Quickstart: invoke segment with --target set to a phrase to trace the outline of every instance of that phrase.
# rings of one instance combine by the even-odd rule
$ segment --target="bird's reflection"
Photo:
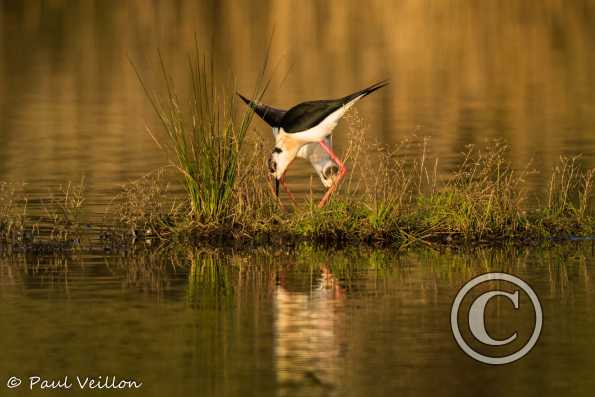
[[[335,277],[328,266],[323,265],[313,270],[308,282],[304,283],[304,277],[288,271],[279,272],[274,302],[275,308],[275,356],[277,379],[280,386],[280,395],[287,396],[305,395],[309,396],[320,395],[329,395],[337,386],[339,362],[346,349],[344,326],[344,310],[346,299],[346,290],[341,285],[340,280]]]

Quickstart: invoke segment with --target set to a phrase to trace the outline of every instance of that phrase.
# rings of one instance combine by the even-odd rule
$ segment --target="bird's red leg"
[[[294,205],[296,205],[296,203],[295,199],[293,195],[287,186],[285,182],[285,175],[287,171],[287,170],[293,161],[293,159],[288,165],[285,171],[281,177],[279,181],[283,189],[283,191],[287,193],[291,200]],[[271,184],[271,188],[272,190],[272,186]],[[273,193],[275,193],[274,191],[273,189]]]
[[[343,178],[347,171],[347,169],[343,162],[339,159],[329,146],[322,140],[319,143],[325,151],[339,167],[339,173],[333,184],[327,191],[321,200],[318,206],[320,208],[324,207],[327,202],[337,188],[340,181]]]
[[[286,192],[294,204],[296,203],[295,199],[293,195],[285,183],[285,175],[284,173],[281,179],[280,178],[280,183],[284,191],[285,192]]]
[[[276,194],[275,189],[272,182],[273,180],[273,178],[269,173],[268,178],[268,184],[272,194],[276,199],[281,207],[283,208],[283,204],[280,199]]]

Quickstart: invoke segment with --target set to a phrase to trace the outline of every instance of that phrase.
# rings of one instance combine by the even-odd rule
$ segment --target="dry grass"
[[[148,186],[138,182],[125,189],[119,218],[134,236],[141,229],[159,224],[166,240],[216,241],[220,243],[240,241],[256,244],[294,243],[305,240],[335,243],[358,242],[404,246],[421,242],[426,244],[445,243],[451,244],[490,243],[509,241],[525,242],[574,236],[590,236],[593,232],[592,184],[594,171],[581,168],[578,158],[562,158],[558,166],[553,169],[546,204],[533,207],[527,205],[531,198],[527,189],[527,179],[534,171],[529,164],[521,169],[514,168],[509,160],[509,147],[501,141],[487,142],[484,147],[469,146],[461,156],[460,164],[442,180],[438,178],[439,159],[433,157],[429,139],[413,136],[391,147],[368,141],[365,122],[353,111],[346,118],[349,139],[344,155],[351,172],[337,193],[325,208],[318,209],[312,193],[299,206],[283,205],[272,195],[265,162],[267,150],[265,144],[257,139],[250,142],[246,154],[239,159],[240,171],[233,186],[228,214],[224,219],[206,224],[189,217],[183,212],[151,208],[166,194],[158,189],[162,182],[153,179]],[[181,208],[191,206],[182,199]]]
[[[23,192],[23,185],[5,182],[0,182],[0,241],[15,243],[22,240],[25,236],[25,220],[27,212],[27,200]]]
[[[238,122],[229,102],[222,100],[203,105],[201,100],[213,91],[195,87],[189,123],[176,97],[170,90],[164,106],[154,102],[170,141],[164,148],[172,154],[173,167],[185,188],[185,197],[174,197],[164,170],[158,170],[124,186],[106,211],[103,240],[105,244],[126,249],[140,241],[151,244],[157,237],[165,243],[182,242],[228,244],[238,242],[253,245],[295,244],[303,240],[333,243],[365,243],[403,247],[416,243],[432,244],[441,243],[463,245],[468,243],[531,242],[548,239],[592,236],[594,232],[593,185],[595,170],[583,168],[580,157],[562,157],[552,172],[544,197],[532,197],[527,190],[527,179],[534,171],[529,164],[518,170],[509,160],[509,147],[499,140],[480,147],[469,146],[462,155],[458,166],[450,173],[439,172],[440,160],[432,155],[432,145],[429,139],[413,135],[397,144],[390,146],[368,141],[367,124],[355,111],[345,117],[348,140],[343,156],[350,170],[348,177],[325,208],[317,208],[313,193],[296,206],[284,205],[273,196],[266,163],[269,151],[262,139],[246,137],[252,114],[243,114]],[[33,250],[42,247],[61,249],[80,248],[85,216],[85,183],[67,184],[51,191],[43,202],[44,216],[35,218],[28,213],[27,199],[20,185],[0,183],[0,239],[3,243]],[[204,81],[204,65],[198,64],[193,72],[198,85],[213,87]]]
[[[319,209],[311,194],[300,206],[281,206],[272,193],[265,162],[266,147],[258,140],[247,143],[250,155],[241,157],[241,170],[232,189],[228,215],[220,221],[200,222],[193,217],[189,198],[172,193],[165,169],[158,170],[124,186],[108,208],[102,225],[91,225],[91,229],[107,229],[102,243],[127,250],[139,242],[152,245],[157,237],[163,245],[177,242],[264,245],[293,245],[305,240],[334,244],[363,243],[404,247],[416,243],[465,245],[469,243],[532,242],[553,239],[593,235],[593,178],[595,171],[581,166],[580,157],[562,157],[558,165],[552,170],[547,190],[539,202],[527,192],[527,177],[533,172],[530,166],[516,170],[508,160],[508,147],[499,141],[482,147],[468,147],[457,168],[443,179],[438,179],[438,160],[431,156],[431,142],[426,139],[413,137],[391,148],[365,141],[365,126],[355,114],[347,118],[351,138],[344,154],[352,171],[345,183],[325,208]],[[27,251],[46,252],[91,248],[92,243],[81,241],[86,232],[85,187],[83,180],[80,184],[69,183],[51,190],[42,202],[43,216],[32,216],[28,208],[28,200],[21,185],[0,183],[0,239],[3,244]],[[535,201],[541,203],[534,206],[527,203]]]
[[[34,211],[28,206],[30,201],[25,192],[23,184],[0,182],[0,249],[42,253],[61,252],[81,249],[84,230],[86,186],[83,179],[80,183],[68,183],[48,190],[47,196],[41,202],[41,208]]]
[[[439,188],[427,194],[420,193],[417,199],[417,207],[414,215],[420,223],[432,228],[437,233],[459,236],[467,240],[498,236],[498,237],[515,236],[520,232],[526,231],[525,204],[527,197],[526,183],[527,177],[531,172],[529,166],[519,170],[514,169],[507,159],[508,147],[500,142],[494,142],[487,148],[468,147],[456,172]]]
[[[60,185],[54,189],[49,190],[47,198],[43,200],[43,207],[46,218],[42,220],[40,227],[48,229],[49,236],[49,240],[55,242],[62,242],[66,243],[71,242],[79,244],[83,233],[84,204],[86,199],[86,185],[83,178],[79,183],[75,183],[69,182],[64,185]]]
[[[580,156],[570,157],[562,156],[552,172],[548,185],[547,200],[544,206],[536,212],[536,222],[549,231],[553,237],[562,233],[568,234],[575,230],[583,230],[587,233],[592,233],[593,217],[593,185],[595,173],[594,169],[584,169],[580,163]]]
[[[254,113],[249,111],[238,117],[234,108],[234,92],[221,91],[214,86],[214,67],[196,50],[195,56],[189,58],[191,89],[190,107],[184,108],[162,59],[161,66],[167,94],[159,96],[150,91],[137,73],[165,132],[165,140],[152,135],[169,155],[186,188],[184,204],[190,211],[182,217],[148,209],[160,219],[165,217],[169,236],[203,240],[252,240],[282,238],[286,240],[363,241],[406,245],[415,242],[508,240],[591,233],[592,226],[590,203],[592,171],[580,171],[573,159],[565,159],[553,172],[548,204],[545,208],[527,209],[526,178],[532,172],[529,165],[519,170],[514,168],[508,159],[508,147],[500,142],[492,142],[484,148],[468,147],[456,171],[444,181],[438,181],[439,159],[432,158],[429,139],[412,137],[392,147],[368,141],[367,124],[355,111],[345,117],[349,138],[344,157],[352,171],[328,206],[322,209],[315,207],[313,193],[306,199],[304,205],[288,207],[271,197],[265,162],[267,151],[263,143],[255,140],[253,150],[246,151],[247,133]],[[132,224],[133,232],[154,223],[149,214],[147,224],[137,221],[148,216],[121,211],[123,224]],[[265,64],[255,97],[260,98],[267,85],[264,81]],[[127,194],[139,194],[132,188]],[[142,200],[138,200],[142,212]]]
[[[122,186],[122,190],[112,201],[105,214],[104,223],[108,226],[111,233],[118,234],[120,238],[136,240],[157,237],[164,237],[176,220],[182,219],[189,211],[180,200],[173,197],[170,188],[170,184],[166,175],[166,169],[161,168],[138,179]]]

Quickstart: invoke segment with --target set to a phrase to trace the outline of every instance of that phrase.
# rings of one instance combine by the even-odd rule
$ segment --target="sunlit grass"
[[[69,243],[70,242],[79,243],[83,233],[84,216],[86,196],[86,185],[83,178],[79,183],[75,183],[69,182],[54,189],[48,191],[48,197],[42,201],[45,218],[45,224],[42,219],[40,227],[46,226],[48,228],[50,241]]]
[[[539,211],[540,223],[558,229],[570,229],[592,224],[593,220],[593,186],[595,169],[584,170],[579,163],[580,156],[570,157],[562,156],[553,171],[548,184],[547,200],[544,207]]]
[[[27,200],[23,192],[23,186],[12,183],[4,182],[0,182],[0,241],[9,242],[14,242],[22,240],[25,232],[25,220],[27,212]]]
[[[456,170],[444,180],[438,181],[439,159],[429,156],[429,140],[412,137],[392,146],[368,141],[369,132],[365,121],[354,111],[346,116],[348,143],[344,156],[351,169],[349,177],[326,208],[318,209],[312,194],[299,206],[284,205],[271,195],[266,166],[267,147],[258,139],[252,139],[247,147],[247,136],[253,113],[248,109],[239,118],[235,103],[235,90],[215,86],[214,66],[197,49],[195,55],[189,58],[189,72],[192,83],[190,100],[181,101],[162,58],[160,64],[166,93],[160,96],[150,90],[137,70],[140,81],[161,123],[164,137],[149,131],[162,149],[168,153],[184,182],[187,199],[181,203],[189,208],[189,216],[165,214],[158,235],[168,240],[171,236],[196,241],[289,241],[302,239],[331,242],[364,242],[405,246],[417,242],[475,242],[530,239],[592,233],[591,199],[592,171],[581,171],[574,159],[564,159],[553,171],[547,205],[534,209],[527,208],[527,178],[532,172],[530,165],[520,170],[513,167],[508,159],[508,146],[500,142],[493,142],[483,148],[468,146]],[[137,234],[139,227],[157,229],[153,219],[148,225],[127,221]],[[264,81],[265,64],[255,97],[259,99],[266,88]],[[122,213],[120,218],[132,220],[131,214]],[[137,201],[129,194],[128,201],[142,203],[142,197]],[[142,204],[125,207],[139,208],[143,214]],[[160,201],[150,194],[151,202]]]
[[[195,54],[189,57],[188,71],[191,83],[191,91],[190,98],[184,99],[179,96],[172,78],[167,71],[164,59],[159,55],[161,69],[166,95],[159,95],[152,91],[142,78],[141,73],[135,68],[142,86],[160,120],[163,134],[149,130],[150,134],[160,147],[169,154],[172,163],[182,176],[187,194],[190,213],[193,220],[203,224],[228,222],[233,213],[234,189],[239,181],[240,175],[241,156],[249,126],[253,118],[254,112],[246,108],[242,108],[242,116],[238,117],[237,101],[234,90],[226,90],[217,85],[214,74],[215,65],[197,49]],[[254,96],[260,99],[267,85],[262,78]]]
[[[162,168],[147,174],[136,180],[122,186],[121,192],[113,198],[105,213],[104,221],[110,239],[129,237],[136,241],[154,237],[168,232],[170,227],[174,224],[175,220],[181,218],[188,212],[184,210],[185,204],[174,195],[170,188],[170,183],[166,174],[166,169]]]
[[[530,163],[521,168],[512,165],[507,144],[500,141],[466,147],[457,166],[446,172],[438,172],[441,159],[432,157],[431,140],[412,136],[393,146],[370,142],[367,123],[354,111],[348,114],[340,128],[346,128],[347,145],[342,153],[351,173],[325,208],[318,208],[315,194],[307,194],[297,206],[273,196],[266,163],[270,148],[258,136],[248,136],[253,113],[250,109],[237,109],[234,89],[215,84],[214,67],[197,51],[188,61],[192,86],[188,100],[180,100],[163,59],[159,58],[166,92],[160,95],[150,90],[139,74],[139,78],[161,123],[161,131],[149,131],[168,156],[185,190],[184,197],[173,197],[162,170],[150,174],[122,188],[109,207],[104,222],[102,243],[125,249],[140,242],[152,245],[158,238],[162,244],[175,243],[229,245],[233,243],[274,246],[295,245],[304,240],[328,244],[367,244],[405,247],[415,244],[469,244],[530,243],[547,240],[594,236],[593,185],[595,170],[583,168],[579,157],[563,157],[552,170],[546,192],[535,198],[528,193],[527,180],[535,172]],[[85,187],[82,183],[62,186],[43,200],[44,216],[32,217],[28,212],[28,200],[18,185],[0,184],[0,241],[27,249],[45,240],[62,249],[80,246],[84,220]],[[216,277],[208,268],[196,266],[195,277]],[[260,98],[267,84],[259,82],[254,98]]]
[[[510,242],[524,244],[556,239],[593,236],[594,228],[592,183],[594,171],[582,167],[578,158],[562,157],[551,173],[547,189],[542,196],[532,197],[527,190],[527,177],[534,172],[530,166],[515,170],[508,159],[508,146],[494,141],[483,147],[469,147],[454,170],[438,181],[435,161],[428,161],[427,141],[411,139],[393,151],[376,145],[366,146],[366,162],[378,158],[373,169],[353,159],[353,176],[324,208],[318,208],[313,195],[307,195],[299,206],[281,205],[271,193],[261,155],[241,156],[242,169],[247,175],[237,179],[231,187],[230,215],[206,223],[189,216],[190,196],[173,196],[163,170],[149,174],[123,187],[110,206],[102,225],[91,225],[89,230],[109,230],[100,242],[116,249],[129,249],[140,242],[154,246],[173,243],[217,245],[286,246],[308,241],[334,245],[363,244],[404,247],[415,244],[436,245],[498,244]],[[5,244],[32,250],[55,247],[60,250],[80,248],[85,224],[85,185],[67,184],[53,190],[43,202],[43,217],[32,216],[27,206],[29,201],[19,185],[2,184],[0,191],[0,240]],[[350,146],[346,151],[353,154],[364,149]]]
[[[182,240],[197,244],[205,243],[228,244],[233,241],[241,243],[291,245],[303,240],[334,244],[361,243],[404,247],[414,244],[498,244],[508,242],[531,243],[548,239],[592,236],[594,227],[592,185],[594,170],[584,169],[577,158],[562,158],[551,172],[550,182],[544,196],[533,197],[528,193],[527,180],[535,171],[529,164],[519,169],[514,167],[509,159],[509,147],[501,141],[488,142],[483,146],[468,146],[453,171],[438,177],[439,160],[430,156],[431,141],[413,136],[392,147],[366,141],[366,123],[354,112],[347,118],[348,140],[345,155],[351,169],[350,176],[326,207],[318,209],[314,195],[308,194],[298,206],[281,203],[275,199],[270,189],[265,162],[267,150],[258,140],[248,155],[240,155],[241,168],[245,176],[234,181],[228,217],[202,224],[178,215],[167,214],[168,226],[161,235],[165,241]],[[131,195],[127,201],[141,203],[144,198]],[[158,197],[144,194],[151,197],[151,202],[160,201]]]
[[[85,227],[85,221],[87,217],[85,205],[86,197],[86,189],[85,180],[75,183],[71,182],[48,189],[46,196],[40,200],[40,204],[35,210],[31,208],[29,197],[26,193],[24,184],[19,184],[0,182],[0,251],[6,250],[10,251],[14,250],[38,253],[59,252],[78,250],[82,247],[82,241],[86,234]]]

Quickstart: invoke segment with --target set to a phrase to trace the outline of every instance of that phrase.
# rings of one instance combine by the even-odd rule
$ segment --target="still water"
[[[542,249],[477,250],[467,253],[414,250],[403,254],[367,249],[332,251],[304,246],[290,252],[257,251],[248,253],[197,250],[162,254],[59,259],[9,258],[0,260],[0,367],[2,395],[31,395],[21,388],[11,392],[3,385],[10,376],[24,378],[34,375],[51,379],[107,376],[140,381],[144,385],[137,391],[111,391],[114,395],[295,396],[346,396],[411,394],[468,395],[591,395],[595,384],[592,374],[595,363],[592,332],[595,326],[594,248],[590,241]],[[544,327],[538,343],[527,356],[512,365],[497,367],[479,363],[466,356],[456,345],[450,329],[450,306],[459,288],[473,276],[490,271],[507,271],[527,281],[539,296],[544,315]],[[486,311],[486,324],[498,339],[518,329],[512,319],[519,317],[504,300]],[[65,395],[64,391],[37,391],[32,395]],[[521,298],[521,309],[528,303]]]
[[[592,395],[595,364],[593,250],[591,243],[569,243],[559,247],[461,252],[419,250],[401,253],[363,249],[333,251],[303,247],[291,252],[194,251],[123,256],[86,255],[65,258],[16,256],[0,258],[0,395],[31,395],[23,386],[12,391],[4,387],[10,376],[55,379],[103,376],[142,381],[141,390],[102,392],[119,395],[276,395],[280,396],[424,394],[451,395],[503,394]],[[157,124],[130,64],[135,63],[153,88],[160,90],[156,51],[158,47],[182,93],[187,85],[186,62],[197,38],[202,48],[214,55],[220,78],[246,94],[252,92],[270,39],[271,84],[264,101],[286,108],[299,101],[340,96],[388,77],[392,84],[357,105],[371,139],[390,144],[413,135],[431,137],[431,155],[438,157],[440,174],[451,168],[466,145],[500,137],[511,145],[510,160],[521,168],[531,160],[537,171],[527,185],[538,194],[560,155],[582,154],[585,165],[595,166],[595,5],[587,1],[367,1],[236,1],[29,1],[0,1],[0,181],[26,182],[29,194],[42,198],[50,186],[85,177],[90,190],[87,201],[91,216],[100,214],[121,185],[168,163],[144,129]],[[508,367],[492,367],[473,361],[456,346],[450,328],[450,306],[458,289],[473,276],[489,271],[507,271],[524,279],[536,290],[545,313],[541,339],[529,355]],[[486,310],[486,323],[503,339],[513,330],[494,326],[516,318],[505,301]],[[289,175],[294,191],[305,187],[311,174],[305,163],[297,163]],[[272,142],[267,126],[256,120],[250,133]],[[345,128],[339,124],[334,139],[340,151],[346,147]],[[65,395],[65,390],[35,391],[37,395]],[[70,395],[94,394],[71,389]]]

